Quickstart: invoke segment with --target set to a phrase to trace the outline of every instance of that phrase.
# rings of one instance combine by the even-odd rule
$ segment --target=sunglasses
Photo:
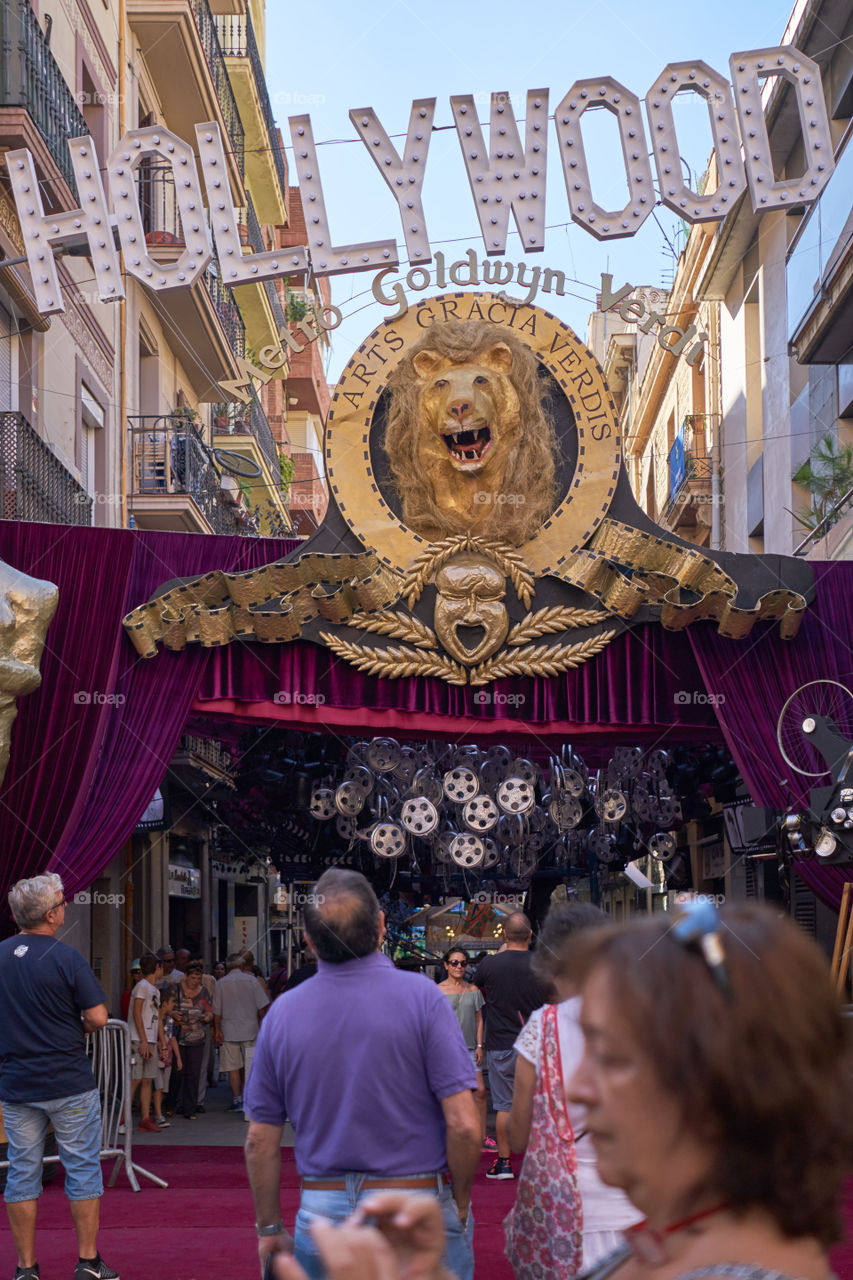
[[[698,946],[713,979],[723,994],[727,995],[731,992],[725,964],[725,953],[721,936],[724,924],[715,905],[707,899],[698,898],[679,905],[679,917],[671,930],[673,937],[684,947]]]
[[[466,967],[467,963],[466,961],[447,961],[447,967]]]

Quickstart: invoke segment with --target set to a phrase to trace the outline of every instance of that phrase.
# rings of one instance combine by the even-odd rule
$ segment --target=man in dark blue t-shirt
[[[0,1097],[8,1145],[9,1167],[4,1199],[18,1258],[15,1280],[39,1280],[35,1251],[36,1205],[40,1193],[44,1142],[49,1122],[53,1124],[78,1241],[79,1256],[73,1280],[120,1280],[117,1272],[104,1264],[97,1249],[100,1198],[103,1192],[100,1162],[101,1122],[100,1098],[85,1049],[85,1034],[104,1026],[108,1019],[105,993],[81,954],[54,938],[65,917],[65,892],[59,875],[49,873],[15,884],[9,894],[9,904],[20,934],[0,942]]]

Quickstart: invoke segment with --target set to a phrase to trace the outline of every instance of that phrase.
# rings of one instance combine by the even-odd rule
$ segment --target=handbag
[[[556,1006],[545,1007],[542,1019],[542,1042],[539,1071],[534,1094],[530,1135],[517,1185],[516,1202],[504,1222],[506,1244],[505,1252],[512,1266],[517,1280],[561,1280],[581,1274],[583,1252],[583,1219],[574,1136],[564,1095]]]

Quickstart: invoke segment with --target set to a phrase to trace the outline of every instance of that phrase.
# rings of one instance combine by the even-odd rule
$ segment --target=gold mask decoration
[[[437,596],[434,613],[435,632],[443,648],[454,658],[468,667],[492,656],[503,643],[509,630],[508,612],[503,602],[506,592],[506,578],[491,562],[473,553],[463,553],[445,564],[436,574],[435,581]],[[459,633],[460,627],[476,629],[483,633],[473,644],[467,645]]]
[[[12,726],[17,713],[16,698],[34,691],[41,683],[39,664],[45,641],[46,633],[58,604],[58,590],[55,584],[32,578],[0,560],[0,783],[4,777],[10,755]]]

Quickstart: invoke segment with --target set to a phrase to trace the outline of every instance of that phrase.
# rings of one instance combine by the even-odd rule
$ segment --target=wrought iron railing
[[[261,403],[255,398],[246,405],[234,405],[222,404],[213,406],[214,419],[226,417],[229,424],[223,429],[230,434],[250,434],[254,436],[272,474],[274,483],[279,489],[281,476],[278,447]]]
[[[132,492],[139,495],[182,494],[190,496],[216,533],[232,534],[243,532],[240,524],[222,493],[220,472],[192,419],[177,411],[169,416],[132,416],[127,419],[131,440],[132,476]]]
[[[220,279],[218,262],[215,258],[203,277],[205,286],[229,341],[232,351],[241,357],[245,355],[245,326],[231,289],[224,286]]]
[[[216,15],[216,23],[221,49],[226,56],[247,57],[251,66],[266,127],[269,145],[273,158],[283,198],[287,196],[287,175],[283,153],[279,142],[267,88],[264,71],[251,19],[248,12],[238,15]]]
[[[192,6],[196,24],[200,35],[207,63],[214,83],[215,89],[241,174],[244,174],[245,145],[244,131],[224,59],[215,21],[209,7],[208,0],[193,0]]]
[[[266,251],[260,225],[250,193],[247,193],[246,222],[246,240],[254,253],[261,253]],[[277,330],[287,325],[284,311],[274,281],[269,279],[262,282],[272,311]]]
[[[138,197],[147,244],[151,247],[161,245],[181,247],[186,244],[177,203],[174,173],[170,166],[151,165],[143,161],[137,171]]]
[[[182,247],[185,241],[176,199],[174,175],[170,167],[143,165],[138,170],[139,201],[148,248],[155,249],[159,246]],[[231,350],[241,357],[245,354],[245,326],[231,289],[221,283],[218,260],[214,258],[203,277],[204,286],[211,300],[228,339]]]
[[[713,479],[713,459],[707,455],[697,455],[683,449],[683,442],[680,453],[676,446],[680,443],[678,436],[669,454],[670,468],[670,495],[664,516],[668,520],[679,505],[682,494],[692,480],[709,481]]]
[[[0,512],[5,519],[87,526],[91,524],[93,500],[20,413],[3,411],[0,415]]]
[[[67,142],[69,138],[88,134],[89,130],[72,92],[51,52],[29,0],[6,0],[0,7],[0,106],[18,106],[26,108],[63,176],[76,197],[77,193]]]

